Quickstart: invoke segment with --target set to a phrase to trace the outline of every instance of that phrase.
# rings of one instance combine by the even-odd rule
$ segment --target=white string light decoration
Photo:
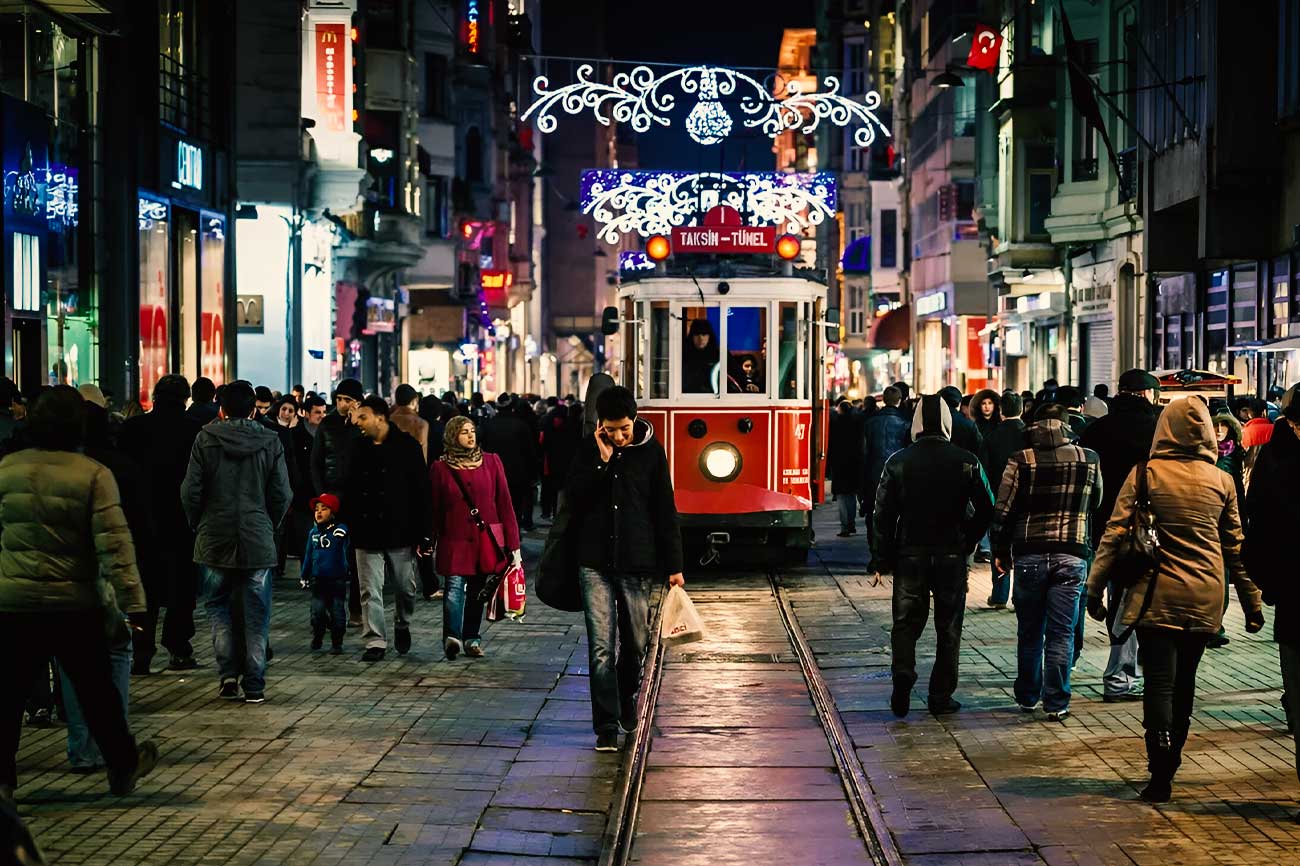
[[[552,89],[550,79],[545,74],[534,78],[532,90],[538,97],[523,114],[521,120],[534,120],[540,132],[551,133],[558,127],[557,109],[574,116],[590,110],[600,124],[625,123],[638,133],[648,132],[654,124],[669,128],[678,101],[673,89],[696,98],[685,124],[688,134],[699,144],[714,145],[729,137],[734,121],[721,98],[739,94],[737,101],[745,128],[757,128],[772,139],[788,129],[811,134],[823,120],[840,127],[858,125],[853,138],[858,147],[869,147],[879,134],[892,135],[876,113],[882,101],[878,92],[868,92],[861,102],[840,94],[840,81],[832,75],[821,79],[826,90],[804,92],[796,80],[786,82],[777,96],[753,77],[734,69],[706,66],[681,67],[660,75],[644,64],[614,75],[609,83],[593,80],[594,67],[586,62],[577,68],[577,82]]]
[[[798,232],[834,217],[836,202],[835,177],[829,173],[789,173],[769,172],[723,173],[664,172],[616,169],[587,170],[581,175],[581,210],[601,225],[596,237],[611,244],[618,244],[624,235],[668,234],[672,228],[696,225],[699,218],[713,206],[726,205],[737,210],[750,225],[775,225],[789,232]]]

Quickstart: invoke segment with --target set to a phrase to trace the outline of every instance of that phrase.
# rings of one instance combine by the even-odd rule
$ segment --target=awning
[[[841,259],[841,268],[845,273],[856,274],[871,273],[871,236],[867,235],[856,239],[847,245]]]
[[[1229,347],[1228,352],[1244,352],[1248,351],[1265,352],[1300,351],[1300,336],[1296,336],[1266,341],[1257,341]]]
[[[906,350],[910,348],[911,326],[909,304],[904,304],[873,320],[867,339],[868,347],[880,350]]]

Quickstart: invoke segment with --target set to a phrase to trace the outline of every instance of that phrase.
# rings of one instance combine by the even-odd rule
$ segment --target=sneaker
[[[395,646],[399,655],[404,655],[408,653],[411,647],[411,635],[409,629],[405,628],[398,628],[395,634]]]
[[[259,704],[264,703],[266,699],[264,692],[257,691],[259,692],[244,692],[244,703],[249,704]]]
[[[219,697],[228,700],[239,700],[239,688],[236,680],[225,680],[220,684],[219,691]]]
[[[310,646],[312,651],[317,651],[323,648],[323,634],[317,634],[313,636]]]
[[[459,640],[455,638],[449,637],[444,640],[444,652],[448,660],[455,660],[461,650],[461,644]]]
[[[474,643],[468,645],[465,650],[466,655],[471,658],[484,658],[484,652],[479,644]]]
[[[1141,691],[1136,690],[1127,692],[1110,694],[1110,693],[1104,694],[1103,699],[1104,703],[1131,702],[1135,702],[1143,700],[1143,695]]]
[[[962,705],[951,698],[935,702],[935,701],[929,702],[929,711],[934,715],[944,715],[956,713],[960,710]]]
[[[1018,704],[1019,709],[1022,713],[1031,714],[1037,710],[1038,703],[1028,705],[1022,704]]]
[[[995,600],[991,597],[985,602],[988,608],[996,610],[1003,610],[1007,608],[1007,603],[1005,602],[993,601]]]
[[[111,793],[117,796],[125,796],[133,792],[139,780],[149,774],[155,768],[158,758],[157,746],[151,741],[144,741],[137,746],[138,759],[135,769],[128,773],[116,773],[110,769],[108,774]]]
[[[1046,713],[1046,719],[1049,721],[1062,722],[1070,716],[1070,710],[1067,708],[1056,711],[1050,711]]]
[[[890,707],[895,716],[899,718],[903,718],[907,715],[910,708],[910,700],[911,686],[903,686],[901,683],[895,683],[891,694],[890,703]]]
[[[430,598],[433,600],[442,600],[445,595],[444,591],[440,589],[434,592]]]
[[[39,728],[49,728],[54,727],[54,723],[51,710],[47,709],[38,709],[28,714],[27,724],[32,727]]]
[[[615,752],[619,750],[618,735],[615,733],[603,733],[597,735],[595,750],[598,752]]]
[[[385,648],[376,647],[372,647],[365,650],[361,658],[365,662],[376,662],[384,659],[386,652]]]
[[[183,671],[197,669],[200,665],[192,655],[176,655],[172,654],[167,669],[173,671]]]

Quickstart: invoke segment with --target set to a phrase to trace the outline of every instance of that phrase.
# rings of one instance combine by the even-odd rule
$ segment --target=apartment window
[[[1098,134],[1093,124],[1077,110],[1077,96],[1072,93],[1072,105],[1074,109],[1071,114],[1072,132],[1072,167],[1071,180],[1075,182],[1096,180],[1098,176]],[[1079,45],[1083,60],[1083,68],[1091,80],[1096,81],[1098,65],[1098,43],[1096,39],[1080,41]]]
[[[1047,234],[1045,222],[1051,211],[1051,201],[1053,193],[1054,170],[1039,170],[1029,171],[1028,184],[1028,214],[1027,237],[1041,237]]]
[[[448,60],[445,56],[434,53],[424,53],[424,64],[423,117],[445,117],[447,113],[448,69]]]
[[[436,176],[429,179],[427,183],[426,232],[429,236],[446,238],[450,235],[450,211],[449,178]]]
[[[971,137],[975,135],[977,111],[976,104],[976,78],[972,75],[963,75],[963,87],[949,89],[953,102],[953,137]]]
[[[897,268],[897,211],[893,209],[881,209],[880,214],[880,225],[878,239],[881,268]]]
[[[856,336],[863,335],[866,331],[865,288],[861,284],[850,283],[848,287],[849,322],[849,333]]]
[[[864,42],[860,40],[845,41],[844,48],[844,59],[843,82],[847,96],[856,97],[866,92],[865,47]]]
[[[856,203],[849,203],[846,209],[846,231],[847,235],[846,242],[851,243],[868,234],[865,216],[867,209],[864,204]]]
[[[196,25],[194,0],[159,0],[159,100],[161,121],[189,132],[194,116],[194,74],[196,63],[194,34]]]

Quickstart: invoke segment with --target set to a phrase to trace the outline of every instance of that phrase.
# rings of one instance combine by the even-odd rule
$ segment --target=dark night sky
[[[666,0],[650,3],[621,0],[578,4],[565,0],[543,0],[544,53],[583,56],[607,56],[617,60],[775,69],[783,28],[812,26],[813,4],[808,0]],[[730,136],[720,144],[705,147],[692,141],[682,126],[691,105],[690,96],[677,93],[679,110],[673,114],[673,126],[666,130],[659,128],[638,136],[640,166],[647,169],[754,170],[772,169],[771,139],[760,132],[744,128],[737,119]],[[594,33],[603,8],[606,20],[607,50],[597,51]],[[569,74],[567,66],[554,70],[555,83]],[[572,117],[560,122],[593,122],[588,118]],[[764,73],[750,73],[761,82]]]

